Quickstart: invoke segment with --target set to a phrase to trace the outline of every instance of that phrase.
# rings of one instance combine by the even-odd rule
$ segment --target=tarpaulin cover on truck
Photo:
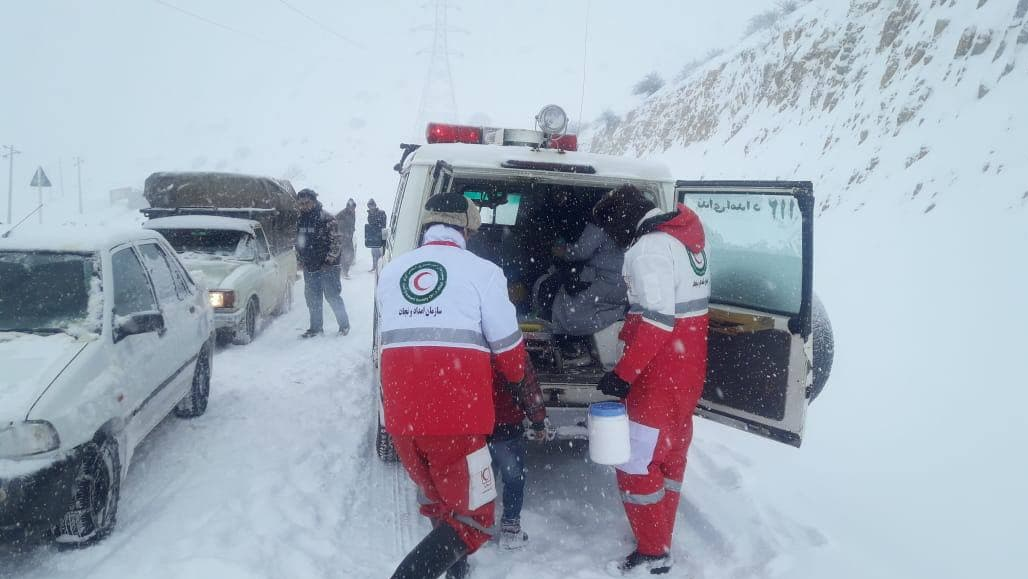
[[[150,175],[145,182],[143,195],[152,208],[197,208],[196,213],[202,213],[204,208],[227,209],[274,209],[273,213],[256,214],[244,216],[260,221],[276,253],[292,249],[298,213],[295,194],[289,182],[265,177],[240,174],[211,172],[159,172]]]

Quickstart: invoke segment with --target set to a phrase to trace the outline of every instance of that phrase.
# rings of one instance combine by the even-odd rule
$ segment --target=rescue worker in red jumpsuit
[[[682,204],[670,213],[662,213],[639,189],[628,184],[613,191],[599,201],[594,209],[595,221],[621,246],[627,248],[623,271],[628,287],[629,311],[620,335],[626,350],[614,369],[603,377],[597,387],[604,394],[625,400],[630,423],[631,459],[617,468],[617,481],[629,522],[637,541],[637,549],[623,559],[613,562],[608,570],[623,575],[668,573],[673,563],[670,548],[692,430],[692,415],[703,390],[707,361],[708,304],[710,288],[703,227],[697,215]]]
[[[506,278],[499,267],[466,251],[466,239],[480,224],[479,208],[458,193],[431,196],[425,206],[421,247],[392,259],[381,271],[376,292],[379,316],[383,402],[386,429],[392,436],[398,456],[418,489],[422,514],[431,519],[434,529],[399,565],[393,579],[429,579],[447,573],[447,577],[464,577],[468,566],[454,564],[483,545],[493,534],[496,487],[486,438],[494,429],[493,367],[511,384],[523,380],[526,355],[515,309],[509,299]]]

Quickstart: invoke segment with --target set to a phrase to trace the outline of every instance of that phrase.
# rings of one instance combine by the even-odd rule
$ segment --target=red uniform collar
[[[459,248],[461,247],[457,243],[449,241],[430,241],[422,244],[426,246],[430,245],[439,246],[447,246]]]

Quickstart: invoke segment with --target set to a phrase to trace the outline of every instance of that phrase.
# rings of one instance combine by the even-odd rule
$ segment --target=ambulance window
[[[504,202],[494,206],[490,198],[497,199],[497,193],[465,190],[464,196],[469,199],[479,204],[482,223],[499,225],[512,226],[516,224],[521,201],[521,194],[501,194]]]
[[[712,286],[712,300],[722,303],[794,315],[800,313],[802,298],[803,264],[803,218],[795,197],[787,195],[752,195],[703,193],[686,195],[684,202],[700,216],[706,233]]]

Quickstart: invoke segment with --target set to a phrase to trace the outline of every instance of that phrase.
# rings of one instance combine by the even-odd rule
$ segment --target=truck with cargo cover
[[[297,267],[294,243],[298,213],[295,193],[289,181],[240,174],[207,172],[158,172],[147,177],[144,188],[144,196],[150,207],[141,210],[149,219],[143,226],[161,232],[191,271],[201,273],[209,290],[209,301],[215,312],[215,322],[219,341],[246,344],[253,340],[260,328],[262,319],[289,310]]]

